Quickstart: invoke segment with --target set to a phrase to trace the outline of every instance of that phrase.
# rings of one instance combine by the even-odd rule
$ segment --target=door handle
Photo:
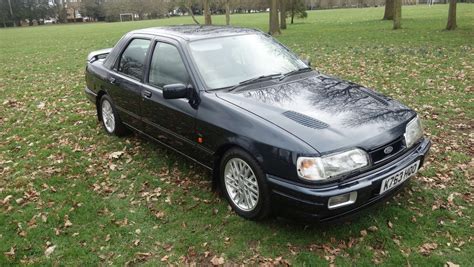
[[[147,90],[146,90],[142,91],[142,93],[143,97],[150,98],[152,96],[152,92]]]
[[[108,79],[111,84],[118,84],[116,80],[117,79],[113,77],[109,77],[109,79]]]

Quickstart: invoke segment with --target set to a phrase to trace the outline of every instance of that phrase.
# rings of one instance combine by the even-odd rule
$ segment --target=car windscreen
[[[264,75],[283,74],[302,68],[308,67],[301,60],[270,37],[263,34],[250,34],[207,39],[194,41],[189,43],[190,52],[201,76],[209,89],[214,89],[223,88],[236,85],[243,81]]]

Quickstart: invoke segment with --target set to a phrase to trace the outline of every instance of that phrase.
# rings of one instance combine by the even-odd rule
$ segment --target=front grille
[[[405,141],[403,137],[400,138],[390,143],[384,145],[380,147],[369,152],[369,154],[371,158],[374,165],[375,165],[391,158],[393,158],[401,152],[406,148]],[[391,147],[392,149],[389,148]]]

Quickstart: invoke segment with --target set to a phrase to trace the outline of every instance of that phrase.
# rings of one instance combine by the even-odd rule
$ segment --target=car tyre
[[[101,123],[106,132],[111,135],[124,136],[130,133],[128,129],[122,122],[113,103],[111,99],[108,95],[103,95],[100,100],[100,104],[98,110]]]
[[[220,183],[222,191],[233,210],[239,215],[250,220],[262,220],[269,217],[271,209],[270,192],[266,181],[264,172],[256,160],[250,154],[239,148],[232,148],[226,152],[222,158],[220,166]]]

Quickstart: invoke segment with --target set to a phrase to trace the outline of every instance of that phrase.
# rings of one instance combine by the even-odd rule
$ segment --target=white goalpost
[[[437,2],[435,1],[437,0],[427,0],[427,5],[430,7]]]
[[[129,21],[134,21],[134,14],[132,13],[121,13],[120,16],[120,21],[123,22],[123,20],[124,22],[123,17],[130,17],[130,19],[125,21]]]

